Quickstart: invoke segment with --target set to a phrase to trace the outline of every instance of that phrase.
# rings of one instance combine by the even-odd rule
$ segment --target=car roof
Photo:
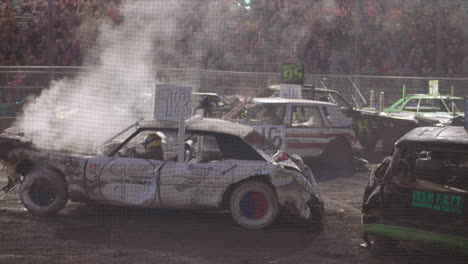
[[[323,105],[335,106],[335,104],[327,102],[314,100],[300,99],[290,99],[277,97],[274,97],[270,98],[255,98],[252,100],[254,103],[269,104],[284,104],[288,103],[299,104]]]
[[[244,137],[253,130],[251,127],[244,125],[218,119],[210,118],[204,118],[200,120],[195,121],[187,126],[186,130],[190,132],[206,132],[213,133],[226,134],[240,137]],[[153,120],[145,120],[138,123],[140,129],[172,130],[177,130],[179,126],[178,122],[171,121]]]
[[[407,94],[405,98],[411,98],[428,99],[441,99],[439,98],[446,99],[464,99],[460,97],[450,96],[440,95],[422,94]]]
[[[448,126],[444,127],[419,127],[412,130],[405,135],[396,142],[397,148],[405,147],[426,148],[431,148],[446,147],[451,148],[459,151],[468,152],[468,131],[464,127],[456,126]]]
[[[207,96],[220,97],[220,95],[216,93],[202,92],[192,92],[192,95],[203,96]]]
[[[302,91],[311,91],[313,90],[321,92],[339,93],[338,91],[326,88],[322,88],[316,87],[313,85],[309,84],[305,84],[303,85],[302,86]],[[268,86],[268,89],[278,91],[280,90],[280,84],[274,84],[276,85],[272,85]]]

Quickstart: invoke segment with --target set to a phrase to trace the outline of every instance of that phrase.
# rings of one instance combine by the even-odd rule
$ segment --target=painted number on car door
[[[272,126],[264,126],[262,127],[261,128],[261,134],[266,138],[272,142],[273,144],[279,148],[281,148],[283,144],[284,134],[284,130],[282,127]]]
[[[151,204],[153,201],[156,189],[156,178],[154,173],[155,167],[146,160],[142,159],[117,158],[105,165],[100,177],[100,189],[104,199],[109,202],[114,203],[136,205]]]

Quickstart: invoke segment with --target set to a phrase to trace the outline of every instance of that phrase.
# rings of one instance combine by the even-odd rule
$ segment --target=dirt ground
[[[20,204],[17,192],[13,191],[0,199],[0,263],[67,263],[71,264],[86,263],[223,263],[249,264],[260,263],[363,263],[467,263],[466,259],[458,258],[447,251],[436,251],[404,250],[393,255],[376,257],[369,250],[361,248],[360,202],[369,173],[336,172],[318,168],[316,173],[325,202],[326,210],[326,223],[323,231],[309,231],[294,223],[285,221],[278,223],[265,230],[247,230],[237,226],[226,212],[207,212],[160,210],[146,210],[122,208],[88,206],[71,202],[58,217],[32,217]]]

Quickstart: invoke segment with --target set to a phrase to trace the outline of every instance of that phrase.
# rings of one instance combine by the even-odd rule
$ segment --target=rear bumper
[[[403,240],[419,242],[424,243],[431,243],[444,244],[448,246],[468,250],[468,238],[459,236],[456,236],[439,233],[412,228],[391,225],[381,224],[376,224],[363,224],[363,230],[365,235],[372,235],[386,237],[395,239],[399,240]]]

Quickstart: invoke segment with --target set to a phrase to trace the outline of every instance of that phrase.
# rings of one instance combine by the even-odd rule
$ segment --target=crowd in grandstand
[[[423,76],[468,76],[468,53],[466,28],[467,18],[466,12],[459,0],[447,0],[442,4],[427,0],[258,0],[245,1],[225,0],[196,0],[185,2],[190,4],[189,11],[181,17],[180,22],[184,30],[180,45],[176,47],[185,61],[193,64],[188,66],[207,69],[245,71],[278,71],[279,64],[289,61],[302,62],[308,73]],[[48,56],[49,43],[48,32],[47,0],[0,0],[0,65],[49,65]],[[53,26],[55,36],[53,64],[61,66],[81,65],[83,56],[96,39],[98,25],[102,19],[118,24],[123,19],[119,14],[120,0],[55,0],[55,22]],[[220,10],[218,15],[226,25],[227,36],[206,41],[201,45],[203,57],[198,61],[190,60],[194,52],[194,43],[203,32],[206,20],[213,6]],[[168,61],[164,65],[179,66]]]
[[[81,65],[84,51],[92,44],[97,36],[96,30],[100,20],[109,19],[116,22],[120,20],[117,7],[118,0],[55,0],[54,16],[53,33],[55,42],[53,46],[54,60],[49,63],[49,46],[48,0],[24,0],[18,1],[0,0],[0,28],[1,32],[0,55],[0,65],[21,66],[51,65],[64,66],[76,66]]]

